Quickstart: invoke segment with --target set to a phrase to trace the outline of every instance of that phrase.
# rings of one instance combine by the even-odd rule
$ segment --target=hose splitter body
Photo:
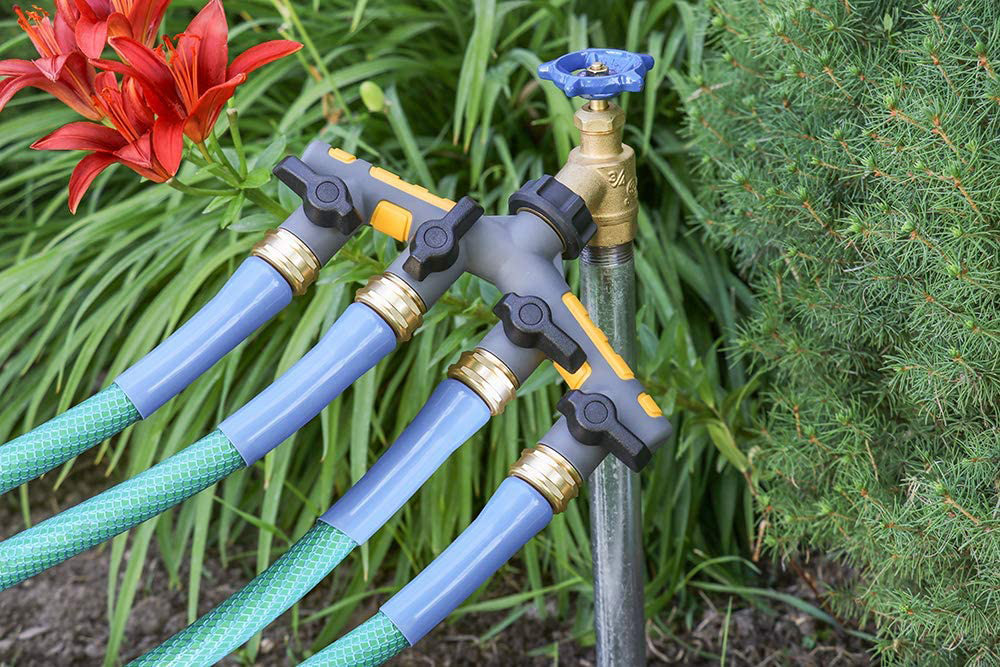
[[[150,497],[131,518],[56,551],[64,558],[154,515],[242,466],[252,464],[304,424],[353,381],[401,342],[408,340],[426,312],[462,274],[470,273],[494,285],[502,295],[492,309],[500,320],[474,348],[463,353],[413,421],[356,485],[346,492],[293,547],[234,596],[134,664],[209,665],[223,658],[306,594],[356,546],[368,540],[464,442],[514,398],[518,388],[548,358],[570,388],[556,407],[562,415],[535,447],[524,451],[479,517],[433,563],[384,605],[375,617],[308,661],[312,665],[376,665],[418,641],[576,497],[583,482],[606,456],[614,455],[635,471],[643,468],[671,433],[670,424],[568,286],[563,274],[563,260],[575,260],[588,243],[613,244],[634,235],[637,208],[633,151],[621,142],[624,113],[606,98],[625,90],[638,90],[652,59],[627,52],[591,49],[542,66],[539,74],[590,100],[575,116],[583,140],[559,173],[529,181],[508,200],[508,214],[488,216],[472,199],[444,200],[342,150],[314,141],[300,159],[287,157],[275,171],[303,200],[303,205],[254,252],[299,292],[363,221],[408,245],[383,273],[372,278],[317,346],[275,383],[226,420],[212,435],[124,484],[132,498],[161,485],[166,497]],[[38,542],[23,537],[51,523],[59,530],[71,529],[59,518],[79,511],[92,521],[103,494],[0,544],[0,587],[6,587],[40,570],[27,564],[30,549],[38,560]],[[160,482],[182,455],[189,480],[182,490]],[[615,80],[577,83],[577,70],[601,71]],[[304,261],[298,244],[307,247],[317,262]],[[12,575],[9,563],[17,561],[23,571]]]

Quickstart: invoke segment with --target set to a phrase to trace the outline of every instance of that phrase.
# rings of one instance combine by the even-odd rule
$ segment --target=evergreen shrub
[[[684,85],[690,131],[700,163],[706,229],[735,253],[759,298],[759,309],[740,333],[739,349],[772,377],[769,405],[751,456],[758,484],[762,542],[777,556],[823,552],[846,563],[854,576],[828,596],[833,612],[878,628],[877,652],[886,664],[997,664],[1000,660],[1000,409],[1000,231],[998,227],[1000,108],[1000,5],[993,0],[898,2],[855,0],[721,0],[709,5],[715,56]]]

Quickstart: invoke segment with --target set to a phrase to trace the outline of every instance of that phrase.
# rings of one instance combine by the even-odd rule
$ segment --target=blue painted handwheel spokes
[[[540,65],[537,70],[540,78],[552,81],[569,97],[581,97],[587,99],[608,99],[624,92],[638,92],[642,90],[646,73],[652,68],[654,61],[653,56],[615,49],[590,48],[570,53]],[[587,70],[597,63],[603,64],[607,70],[599,74]]]

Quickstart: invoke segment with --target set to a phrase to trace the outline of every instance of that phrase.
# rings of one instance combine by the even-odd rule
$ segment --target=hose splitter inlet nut
[[[302,295],[315,280],[321,267],[318,259],[309,247],[295,235],[286,229],[279,228],[268,231],[263,239],[253,247],[251,254],[264,260],[280,273],[290,285],[295,295]]]
[[[562,455],[540,442],[536,447],[523,450],[520,459],[511,466],[509,475],[521,479],[531,485],[548,500],[555,514],[565,511],[570,501],[577,496],[583,481],[578,471]]]
[[[447,376],[463,383],[475,392],[488,406],[492,415],[496,416],[502,413],[507,403],[514,399],[519,383],[516,377],[500,359],[485,349],[475,348],[474,350],[463,352],[458,361],[448,369]]]
[[[420,296],[404,280],[388,272],[371,277],[366,285],[357,291],[355,301],[366,305],[376,311],[393,329],[399,342],[408,341],[421,323],[426,307]]]

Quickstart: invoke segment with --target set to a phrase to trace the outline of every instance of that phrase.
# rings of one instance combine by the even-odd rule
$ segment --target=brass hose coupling
[[[515,398],[519,383],[516,376],[497,356],[482,348],[477,348],[463,352],[458,361],[447,369],[447,376],[463,383],[475,392],[485,402],[493,416],[501,414],[507,404]]]
[[[293,233],[283,228],[269,230],[263,239],[253,246],[251,254],[264,260],[282,275],[290,285],[295,296],[302,295],[316,279],[321,266],[318,259],[309,247]]]
[[[580,474],[570,462],[555,450],[540,442],[536,447],[523,450],[520,459],[511,466],[509,475],[523,480],[533,487],[547,499],[556,514],[565,511],[570,501],[578,495],[582,482]]]
[[[409,340],[422,323],[423,315],[426,311],[426,307],[420,296],[403,280],[391,273],[386,272],[371,277],[366,284],[356,292],[355,302],[363,303],[378,313],[395,332],[398,342],[404,342]]]

